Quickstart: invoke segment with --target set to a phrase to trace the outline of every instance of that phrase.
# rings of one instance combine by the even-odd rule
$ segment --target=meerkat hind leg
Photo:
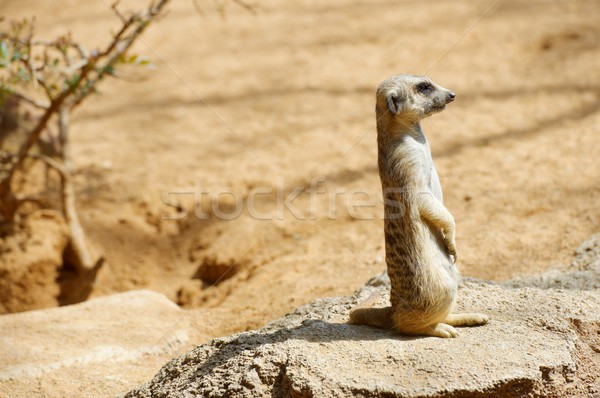
[[[489,316],[483,314],[473,313],[463,313],[459,314],[448,314],[446,318],[443,322],[449,325],[454,326],[470,326],[483,325],[489,323]]]
[[[389,329],[393,327],[392,312],[393,314],[392,307],[376,308],[372,308],[379,300],[381,293],[379,290],[370,295],[367,299],[359,304],[350,311],[350,323],[357,325],[366,325],[384,329]]]

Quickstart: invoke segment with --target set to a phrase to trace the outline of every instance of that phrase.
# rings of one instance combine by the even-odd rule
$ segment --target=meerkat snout
[[[454,100],[456,96],[454,92],[450,91],[447,96],[447,103],[454,101]]]

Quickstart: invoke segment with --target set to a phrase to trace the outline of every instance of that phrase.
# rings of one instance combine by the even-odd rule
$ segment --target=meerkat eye
[[[424,94],[427,94],[433,91],[433,86],[428,82],[420,82],[416,87],[418,91]]]

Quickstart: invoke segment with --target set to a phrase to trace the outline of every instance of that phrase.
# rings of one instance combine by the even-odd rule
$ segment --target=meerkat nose
[[[448,97],[449,102],[450,102],[454,100],[456,96],[454,92],[449,92]]]

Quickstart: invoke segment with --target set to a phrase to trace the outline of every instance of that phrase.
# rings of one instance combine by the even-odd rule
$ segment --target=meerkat
[[[434,83],[427,77],[407,75],[397,75],[384,80],[377,89],[376,100],[378,163],[384,203],[384,227],[387,270],[391,283],[390,299],[391,307],[371,308],[379,298],[375,296],[369,298],[351,311],[349,322],[396,330],[399,334],[434,336],[446,338],[458,336],[454,326],[470,326],[486,324],[489,319],[486,315],[474,313],[452,314],[451,310],[455,302],[459,275],[455,265],[457,258],[455,239],[455,220],[443,203],[443,192],[433,163],[429,144],[420,126],[420,120],[444,109],[455,97],[454,93]]]

